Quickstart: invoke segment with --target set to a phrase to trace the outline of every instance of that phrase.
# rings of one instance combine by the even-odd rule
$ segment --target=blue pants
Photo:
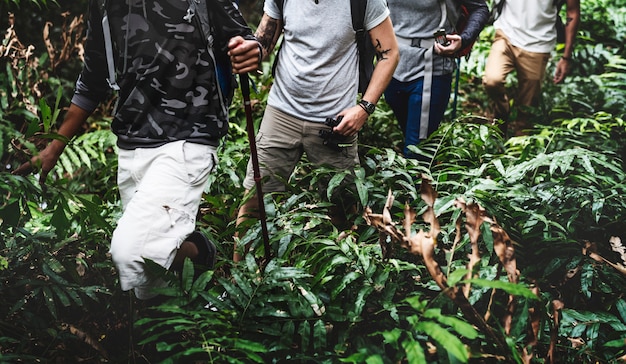
[[[404,83],[392,78],[385,92],[385,97],[386,101],[393,111],[404,134],[404,155],[409,158],[418,158],[415,154],[409,151],[407,147],[410,145],[416,145],[420,143],[419,135],[421,112],[423,81],[423,77]],[[447,75],[434,76],[432,83],[428,130],[429,136],[438,128],[442,120],[450,98],[452,79],[452,74],[445,74]]]

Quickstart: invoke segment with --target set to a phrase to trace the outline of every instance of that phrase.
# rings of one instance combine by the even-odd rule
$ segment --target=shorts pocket
[[[183,210],[166,205],[159,209],[152,222],[151,228],[146,236],[145,244],[142,250],[142,258],[149,259],[165,267],[169,267],[183,238],[194,230],[195,223],[195,219]]]
[[[214,147],[193,143],[185,142],[183,145],[183,161],[190,186],[195,186],[199,184],[203,184],[207,180],[208,176],[217,164],[217,158]]]

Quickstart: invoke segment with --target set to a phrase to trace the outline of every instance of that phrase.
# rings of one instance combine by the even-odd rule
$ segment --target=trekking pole
[[[458,58],[457,59],[457,64],[455,80],[455,87],[454,92],[453,103],[452,120],[454,121],[457,117],[457,109],[459,88],[460,76],[460,67],[461,61],[460,57]]]
[[[247,131],[250,147],[252,163],[256,188],[256,193],[258,201],[259,217],[261,224],[265,253],[266,262],[269,262],[270,254],[269,236],[268,231],[266,213],[264,203],[259,165],[256,145],[255,140],[254,127],[251,104],[250,97],[249,75],[245,73],[239,75],[246,117]]]

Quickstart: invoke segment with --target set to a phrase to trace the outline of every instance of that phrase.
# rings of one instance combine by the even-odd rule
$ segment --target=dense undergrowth
[[[361,134],[361,167],[355,171],[356,187],[350,197],[358,203],[354,231],[337,231],[327,217],[328,195],[338,189],[345,174],[310,167],[305,161],[297,169],[286,193],[265,196],[272,259],[266,262],[259,222],[253,223],[239,243],[251,243],[254,251],[236,266],[232,262],[235,210],[245,197],[242,182],[249,153],[244,112],[238,95],[231,109],[232,128],[220,151],[219,167],[209,180],[198,219],[199,228],[220,243],[217,268],[194,279],[193,266],[187,265],[181,276],[161,271],[172,283],[159,306],[147,307],[120,290],[107,250],[120,209],[115,182],[115,139],[108,130],[107,105],[94,116],[79,137],[72,140],[54,172],[42,186],[36,176],[18,177],[9,173],[52,137],[70,97],[79,59],[83,20],[67,17],[34,42],[52,45],[47,49],[29,47],[31,41],[8,24],[0,54],[0,146],[3,169],[0,173],[0,362],[85,362],[340,363],[494,363],[618,363],[626,356],[626,165],[624,106],[626,100],[625,3],[595,0],[582,3],[583,22],[576,47],[574,72],[563,85],[545,84],[542,105],[533,111],[535,127],[528,136],[504,140],[489,116],[480,78],[493,29],[485,29],[469,60],[462,60],[456,119],[450,117],[420,149],[431,162],[420,164],[401,155],[401,135],[390,110],[382,103]],[[253,107],[255,123],[259,123],[271,81],[269,69],[254,81]],[[15,11],[16,1],[1,4]],[[19,13],[9,21],[27,21]],[[322,180],[329,193],[319,195]]]

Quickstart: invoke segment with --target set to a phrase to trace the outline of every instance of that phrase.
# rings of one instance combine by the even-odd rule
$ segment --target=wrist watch
[[[362,99],[359,103],[359,107],[360,105],[368,115],[370,115],[375,111],[376,105],[367,101]]]

